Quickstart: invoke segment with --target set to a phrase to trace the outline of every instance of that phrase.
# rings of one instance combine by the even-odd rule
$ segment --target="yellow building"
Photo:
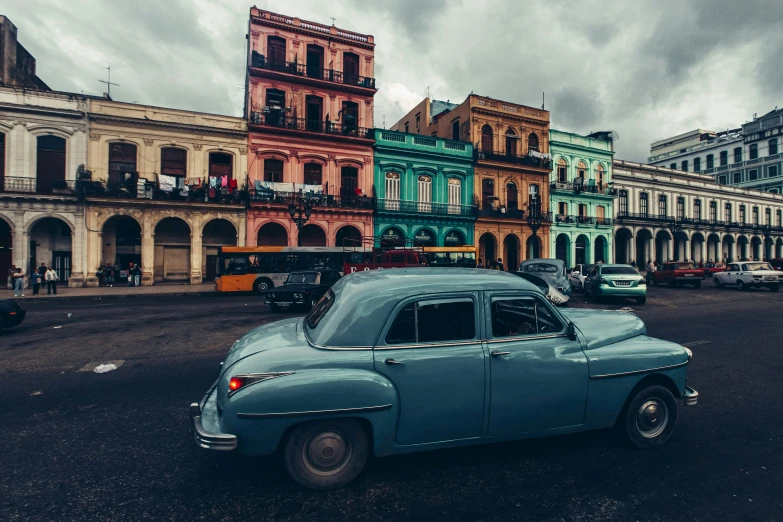
[[[463,103],[457,104],[426,98],[394,125],[392,130],[440,137],[474,144],[474,201],[479,207],[475,230],[483,263],[502,257],[506,270],[515,271],[522,260],[539,257],[549,257],[551,215],[549,207],[549,175],[551,171],[551,160],[549,154],[549,127],[550,117],[548,111],[471,94]]]
[[[244,245],[246,234],[247,171],[248,167],[246,122],[240,118],[117,102],[106,99],[93,99],[89,101],[88,118],[89,139],[87,173],[81,173],[85,205],[87,286],[98,285],[96,274],[99,266],[113,265],[123,271],[132,263],[141,264],[143,285],[168,281],[198,284],[215,276],[217,247],[223,245]]]

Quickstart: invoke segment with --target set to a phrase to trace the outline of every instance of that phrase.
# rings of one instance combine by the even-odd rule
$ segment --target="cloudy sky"
[[[701,127],[718,130],[742,124],[755,112],[764,113],[783,103],[783,30],[783,3],[779,0],[552,0],[548,2],[524,0],[253,0],[258,7],[323,23],[335,18],[337,26],[376,37],[376,125],[390,125],[430,91],[432,98],[462,102],[470,92],[540,108],[544,91],[553,128],[581,133],[612,129],[621,135],[616,147],[617,158],[644,161],[651,141]],[[54,89],[99,94],[104,88],[97,80],[106,78],[106,65],[112,65],[113,99],[232,115],[242,114],[245,41],[249,3],[238,0],[139,0],[133,2],[90,0],[47,1],[43,0],[1,0],[0,10],[18,26],[20,42],[37,58],[39,76]]]

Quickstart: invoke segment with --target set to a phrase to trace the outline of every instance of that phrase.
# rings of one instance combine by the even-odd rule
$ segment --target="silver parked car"
[[[550,302],[557,306],[568,306],[569,296],[562,293],[548,282],[542,278],[532,274],[523,272],[515,272],[514,274],[526,280],[539,288]]]
[[[572,286],[567,274],[565,262],[559,259],[550,259],[532,259],[521,262],[519,272],[528,273],[540,277],[561,293],[569,297],[572,295]]]

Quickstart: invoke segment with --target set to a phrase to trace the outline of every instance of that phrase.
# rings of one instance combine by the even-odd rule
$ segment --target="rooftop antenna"
[[[101,80],[99,79],[98,81],[107,85],[107,93],[106,93],[108,98],[111,99],[110,90],[111,90],[111,86],[114,85],[119,87],[119,84],[113,83],[111,81],[111,67],[109,66],[107,67],[108,75],[108,79],[107,81]]]
[[[545,110],[545,92],[542,92],[542,110]]]
[[[331,17],[331,18],[333,22],[333,27],[335,24],[336,19],[333,17]]]

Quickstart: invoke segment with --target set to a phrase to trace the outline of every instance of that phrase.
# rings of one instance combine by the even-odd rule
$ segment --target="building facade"
[[[461,246],[474,244],[474,226],[476,218],[476,207],[473,203],[473,146],[469,143],[447,140],[442,138],[375,129],[374,182],[376,189],[376,213],[374,219],[374,235],[393,238],[397,240],[408,239],[420,246]]]
[[[635,263],[643,267],[648,261],[691,260],[698,262],[714,261],[765,260],[783,256],[783,195],[716,184],[710,175],[687,173],[667,168],[615,160],[613,170],[614,187],[617,191],[614,246],[616,263]]]
[[[522,260],[539,257],[549,257],[551,215],[549,207],[549,178],[551,170],[551,159],[549,155],[549,111],[542,110],[471,94],[463,103],[456,104],[426,98],[393,126],[392,130],[446,138],[474,144],[474,202],[478,206],[475,230],[481,258],[485,264],[494,259],[502,258],[506,269],[510,271],[516,270]]]
[[[250,9],[246,95],[246,114],[249,126],[249,144],[252,160],[249,166],[251,197],[248,213],[247,244],[252,245],[330,246],[341,244],[345,237],[368,236],[373,234],[373,98],[376,92],[374,77],[374,37],[254,8]],[[299,229],[288,208],[304,200],[312,209],[306,224]]]
[[[88,170],[78,187],[85,200],[85,212],[87,285],[97,285],[96,270],[108,263],[125,270],[132,263],[141,265],[143,286],[164,282],[185,282],[196,284],[213,279],[216,268],[218,246],[244,246],[246,234],[247,174],[247,133],[245,119],[117,102],[106,99],[90,99],[89,104],[89,129]]]
[[[610,263],[613,259],[613,200],[616,194],[612,182],[613,148],[607,133],[585,136],[554,130],[550,130],[550,145],[553,167],[550,180],[551,207],[553,216],[551,231],[551,250],[556,258],[562,259],[569,268],[578,264],[601,262]]]
[[[82,286],[85,276],[84,206],[75,189],[77,173],[87,161],[87,98],[79,95],[4,85],[0,90],[0,284],[7,285],[8,268],[13,264],[24,269],[26,273],[43,263],[57,270],[62,285]]]

